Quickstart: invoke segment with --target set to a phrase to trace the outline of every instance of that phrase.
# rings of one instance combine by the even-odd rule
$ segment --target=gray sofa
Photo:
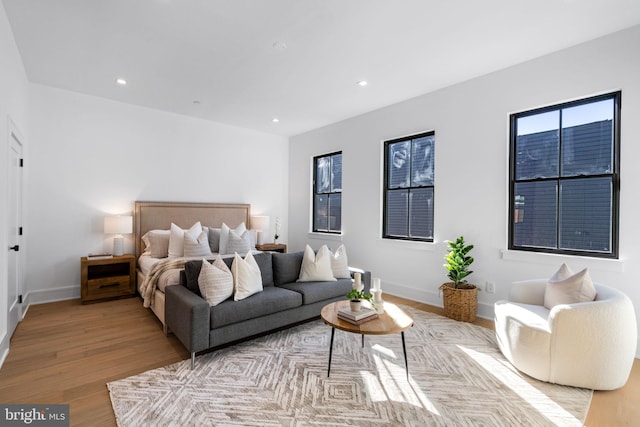
[[[319,317],[321,309],[328,303],[345,299],[345,295],[352,287],[352,279],[339,279],[329,282],[297,282],[303,258],[303,252],[287,253],[264,252],[253,255],[260,268],[263,282],[263,291],[240,301],[234,301],[232,297],[212,308],[201,296],[198,284],[198,278],[203,261],[188,261],[181,273],[180,285],[166,287],[166,322],[168,327],[191,353],[191,366],[194,367],[196,353],[293,325]],[[365,291],[369,292],[370,282],[370,272],[350,268],[352,274],[357,271],[361,273]],[[223,260],[230,266],[233,258]]]

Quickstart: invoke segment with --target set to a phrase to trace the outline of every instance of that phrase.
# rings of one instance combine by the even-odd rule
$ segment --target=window
[[[606,257],[617,257],[618,223],[620,105],[621,92],[614,93],[511,115],[510,134],[510,219],[509,249]]]
[[[434,212],[434,155],[435,133],[431,132],[384,142],[384,189],[383,238],[425,241],[433,242]]]
[[[341,196],[342,188],[342,152],[335,153],[319,156],[314,158],[313,201],[313,232],[341,233],[341,208],[342,200]]]

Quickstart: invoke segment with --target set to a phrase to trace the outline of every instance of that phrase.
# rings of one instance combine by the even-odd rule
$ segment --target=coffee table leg
[[[364,334],[360,335],[362,336],[362,348],[364,348]]]
[[[401,333],[403,349],[405,362],[406,372],[407,379],[409,379],[408,370],[408,363],[406,349],[405,342],[404,331],[401,332]]]
[[[330,371],[332,355],[332,350],[334,338],[335,328],[332,327],[330,343],[330,347],[329,356],[328,366],[327,377],[331,376],[330,375]]]

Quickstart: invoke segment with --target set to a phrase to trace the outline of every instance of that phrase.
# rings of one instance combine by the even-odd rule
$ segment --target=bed
[[[164,288],[178,284],[181,266],[190,257],[155,258],[148,253],[143,236],[153,230],[170,230],[172,223],[183,229],[188,229],[199,221],[203,227],[216,228],[221,228],[223,223],[233,229],[244,223],[247,229],[250,230],[250,204],[244,204],[169,202],[158,202],[136,201],[134,209],[134,231],[136,266],[137,289],[144,301],[144,305],[151,309],[162,324],[164,333],[168,333],[165,321],[165,301]],[[255,242],[251,248],[255,250]]]

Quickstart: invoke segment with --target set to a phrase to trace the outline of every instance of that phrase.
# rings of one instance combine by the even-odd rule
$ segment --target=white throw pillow
[[[250,236],[248,230],[247,230],[241,235],[230,229],[229,234],[229,238],[227,244],[227,253],[246,253],[252,250],[251,249]]]
[[[212,254],[209,246],[208,237],[208,230],[203,230],[197,238],[192,237],[189,233],[184,233],[184,257],[207,256],[211,256]]]
[[[202,227],[200,222],[196,222],[194,225],[187,230],[184,230],[178,226],[173,223],[171,225],[171,231],[169,243],[168,256],[171,257],[180,257],[184,256],[184,234],[189,233],[193,238],[197,239],[203,231]]]
[[[221,257],[217,257],[212,265],[204,258],[202,262],[202,268],[198,279],[198,283],[201,295],[212,307],[224,301],[233,295],[233,275]]]
[[[234,297],[234,301],[239,301],[263,290],[261,271],[251,252],[248,252],[244,259],[236,253],[232,265],[231,270],[233,275],[235,292]]]
[[[560,268],[549,280],[546,286],[544,298],[544,306],[550,310],[555,306],[561,304],[572,304],[582,302],[593,301],[596,297],[596,291],[587,269],[586,268],[575,274],[564,263]]]
[[[223,222],[220,233],[219,248],[218,252],[221,254],[227,254],[234,253],[228,251],[227,248],[229,237],[229,233],[231,230],[235,231],[239,236],[246,231],[246,227],[244,221],[234,229],[232,229]]]
[[[333,274],[335,278],[352,278],[348,266],[348,262],[346,250],[345,246],[342,243],[335,252],[335,253],[330,251],[331,259],[331,266]]]
[[[336,281],[331,266],[331,255],[328,248],[325,244],[319,249],[317,254],[315,254],[312,248],[307,244],[303,255],[303,259],[299,276],[297,282],[320,281]]]
[[[164,258],[168,257],[168,253],[170,237],[170,230],[151,230],[142,237],[142,240],[145,246],[144,254],[154,258]]]

